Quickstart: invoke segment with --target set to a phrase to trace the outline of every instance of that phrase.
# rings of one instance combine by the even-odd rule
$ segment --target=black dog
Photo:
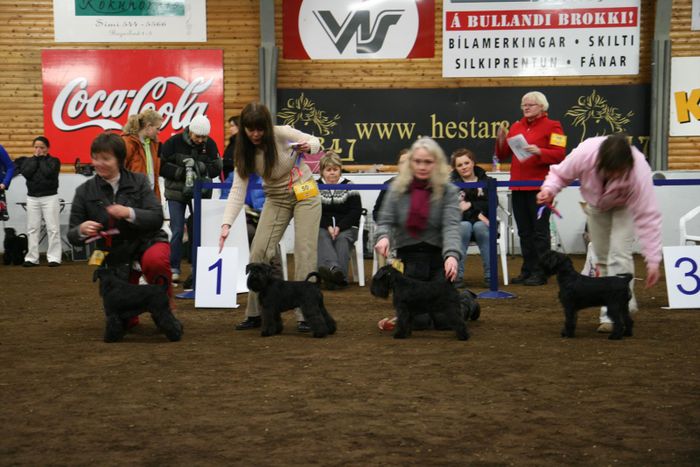
[[[458,340],[467,340],[469,336],[465,322],[465,312],[469,313],[469,318],[477,319],[481,308],[472,300],[467,301],[467,310],[462,311],[462,298],[454,286],[446,281],[421,281],[407,277],[390,265],[381,267],[373,277],[370,290],[373,295],[380,298],[388,298],[389,292],[393,290],[393,302],[397,317],[394,338],[400,339],[410,337],[415,316],[428,313],[435,324],[436,320],[435,313],[443,313],[449,325],[456,333]]]
[[[564,308],[565,316],[565,324],[561,333],[562,337],[574,337],[578,310],[590,307],[606,306],[608,316],[613,322],[613,330],[608,339],[622,339],[622,336],[632,336],[633,323],[629,311],[629,302],[631,295],[629,284],[632,279],[631,274],[594,278],[582,275],[575,270],[571,261],[566,255],[553,251],[548,251],[540,258],[540,264],[546,274],[551,275],[556,274],[559,285],[559,298]]]
[[[28,251],[28,240],[26,234],[21,234],[17,235],[14,228],[6,227],[4,230],[5,234],[3,244],[4,251],[3,260],[4,265],[20,265],[24,263],[24,258]]]
[[[104,337],[104,342],[115,342],[121,340],[125,333],[124,325],[127,320],[144,312],[149,311],[156,326],[163,332],[170,341],[180,341],[183,330],[182,325],[172,313],[167,292],[169,283],[165,277],[162,285],[141,285],[131,284],[117,277],[117,271],[113,268],[99,268],[94,272],[93,282],[100,278],[100,294],[103,299],[104,310],[106,318],[106,325]]]
[[[261,263],[251,263],[246,266],[246,273],[248,274],[247,285],[250,290],[258,293],[258,297],[262,310],[261,314],[262,322],[261,336],[269,336],[281,333],[283,329],[281,313],[299,306],[305,320],[312,329],[313,337],[324,337],[329,334],[334,334],[336,330],[336,323],[325,308],[323,301],[323,296],[318,284],[309,281],[310,276],[319,280],[318,273],[311,272],[304,281],[285,281],[276,277],[272,265]]]

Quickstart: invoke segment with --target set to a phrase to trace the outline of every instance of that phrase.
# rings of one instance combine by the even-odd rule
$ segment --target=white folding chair
[[[496,240],[496,243],[501,261],[501,266],[503,278],[503,285],[509,285],[509,280],[507,264],[508,242],[507,229],[508,231],[507,223],[501,220],[501,216],[497,217],[498,227],[498,236]],[[473,239],[468,246],[467,252],[469,252],[469,248],[479,248]],[[503,211],[507,218],[508,214],[506,210],[498,206],[499,210]]]
[[[286,229],[278,245],[278,251],[280,255],[280,259],[283,277],[284,280],[288,280],[287,256],[288,248],[287,248],[290,243],[293,252],[294,232],[294,219],[292,219]]]
[[[692,235],[688,233],[687,228],[687,224],[700,213],[700,206],[698,206],[693,209],[681,217],[679,221],[680,239],[680,245],[686,245],[688,241],[696,244],[700,244],[700,235]]]
[[[358,233],[357,239],[351,248],[350,262],[354,279],[361,287],[365,286],[364,258],[363,245],[364,229],[366,212],[363,208],[363,212],[360,218]]]

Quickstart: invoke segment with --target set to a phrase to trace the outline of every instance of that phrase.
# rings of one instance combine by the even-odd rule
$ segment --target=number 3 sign
[[[669,302],[669,308],[700,308],[700,246],[672,246],[674,247],[663,247],[664,264]]]
[[[218,247],[199,247],[197,251],[197,263],[195,297],[195,307],[224,308],[237,308],[236,298],[238,269],[237,265],[238,257],[238,248],[232,247],[225,247],[222,252],[218,254]]]

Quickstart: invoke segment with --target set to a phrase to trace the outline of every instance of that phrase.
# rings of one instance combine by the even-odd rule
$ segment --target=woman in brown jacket
[[[123,128],[122,138],[126,145],[127,153],[124,168],[130,171],[145,174],[156,194],[157,199],[161,199],[158,177],[160,166],[160,160],[158,156],[160,144],[158,140],[158,133],[163,121],[162,116],[152,109],[148,109],[140,113],[130,116],[126,124]]]

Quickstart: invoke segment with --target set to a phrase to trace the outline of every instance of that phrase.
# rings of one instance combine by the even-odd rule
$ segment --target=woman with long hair
[[[241,131],[237,137],[234,152],[235,169],[232,187],[227,202],[222,222],[219,247],[223,248],[231,226],[243,207],[248,183],[252,173],[262,176],[266,198],[251,247],[250,262],[269,262],[275,256],[278,243],[291,220],[295,218],[294,229],[295,279],[302,280],[317,267],[318,232],[321,215],[321,202],[317,190],[315,195],[309,197],[297,196],[294,187],[309,187],[308,183],[314,183],[311,171],[303,159],[303,153],[317,153],[320,149],[319,139],[288,126],[273,126],[271,114],[262,103],[249,103],[242,111],[240,117]],[[245,320],[236,326],[237,330],[259,328],[261,324],[260,312],[257,294],[249,291]],[[298,331],[307,333],[310,329],[297,309]]]
[[[160,168],[159,150],[160,146],[158,135],[163,119],[159,113],[152,109],[148,109],[129,117],[123,129],[122,137],[126,146],[126,158],[124,166],[129,171],[145,174],[158,199],[160,200],[160,189],[158,180]]]

